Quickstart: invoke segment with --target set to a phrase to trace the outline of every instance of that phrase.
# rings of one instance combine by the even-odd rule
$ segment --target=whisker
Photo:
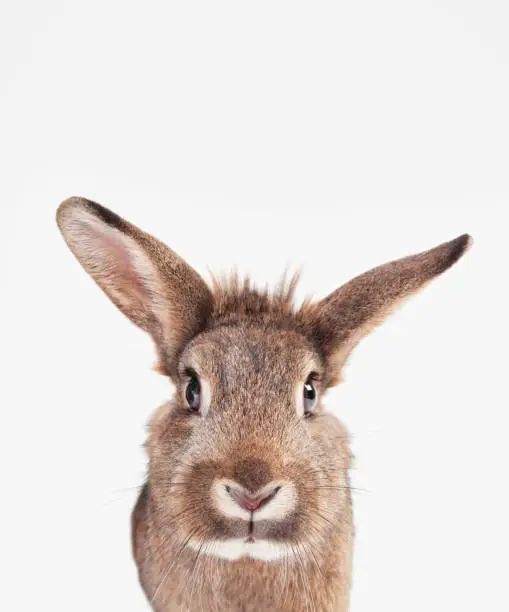
[[[308,600],[312,606],[312,610],[316,610],[309,581],[306,574],[304,562],[301,553],[299,544],[298,543],[295,549],[297,557],[299,561],[299,566],[301,570],[301,574],[303,581],[303,586],[306,592],[306,610],[307,608]]]
[[[130,492],[135,490],[139,491],[144,485],[145,484],[144,482],[140,484],[135,486],[129,487],[127,487],[111,491],[112,494],[116,494]]]
[[[312,549],[312,545],[306,546],[303,545],[304,549],[307,551],[310,557],[313,561],[319,573],[324,584],[325,584],[326,580],[320,565]]]
[[[354,492],[367,493],[373,493],[370,490],[357,487],[347,486],[339,486],[341,485],[336,486],[330,485],[332,486],[324,485],[318,485],[312,489],[315,490],[319,489],[334,490],[349,490]]]
[[[199,532],[198,528],[189,533],[189,534],[184,541],[181,547],[171,561],[163,575],[163,576],[151,599],[152,607],[162,587],[168,576],[171,569],[180,557],[187,545],[191,538]]]
[[[190,569],[187,574],[186,583],[183,594],[184,595],[187,589],[191,586],[189,597],[189,605],[191,606],[193,601],[193,597],[196,579],[195,573],[197,574],[196,570],[197,566],[206,538],[205,535],[201,539],[198,550],[194,558]]]

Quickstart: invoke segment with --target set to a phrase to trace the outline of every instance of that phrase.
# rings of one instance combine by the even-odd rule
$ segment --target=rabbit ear
[[[201,277],[173,251],[150,235],[143,232],[114,213],[94,202],[74,197],[63,202],[57,210],[57,223],[68,246],[81,264],[119,309],[134,323],[151,334],[159,350],[163,369],[173,375],[174,360],[178,351],[201,327],[210,313],[212,306],[211,292]]]
[[[340,371],[351,351],[361,339],[384,320],[402,301],[418,291],[434,278],[441,274],[461,258],[472,243],[471,237],[466,234],[425,252],[400,259],[375,268],[355,278],[333,292],[317,304],[315,332],[325,358],[331,368],[331,385],[340,380]]]

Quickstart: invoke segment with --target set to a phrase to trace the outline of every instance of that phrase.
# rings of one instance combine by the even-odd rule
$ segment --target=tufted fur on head
[[[351,458],[345,426],[321,404],[325,391],[338,382],[343,365],[357,343],[406,299],[454,264],[471,245],[467,234],[422,253],[393,261],[354,278],[321,300],[294,305],[294,293],[298,276],[282,281],[273,293],[255,288],[248,278],[213,279],[210,287],[175,252],[99,204],[80,198],[71,198],[60,205],[56,219],[65,240],[80,263],[112,301],[130,320],[151,335],[157,348],[160,371],[172,379],[177,390],[172,400],[160,407],[151,418],[146,446],[149,458],[148,476],[132,515],[133,551],[144,591],[155,611],[197,610],[246,611],[273,610],[315,610],[347,612],[349,598],[353,533],[349,473]]]

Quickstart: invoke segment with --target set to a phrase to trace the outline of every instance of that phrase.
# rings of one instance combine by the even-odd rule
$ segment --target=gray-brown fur
[[[347,612],[349,600],[353,538],[349,471],[351,458],[347,432],[337,418],[325,410],[320,401],[327,389],[339,380],[341,366],[356,343],[400,302],[459,260],[471,241],[466,235],[421,254],[386,264],[354,279],[322,300],[294,308],[293,295],[296,277],[269,295],[236,278],[223,282],[214,281],[211,288],[170,249],[99,205],[74,197],[61,204],[57,216],[59,227],[73,253],[111,299],[132,321],[151,334],[157,346],[161,369],[176,385],[175,397],[152,415],[146,446],[149,458],[148,477],[132,515],[133,551],[144,591],[156,612],[184,610],[252,611],[269,610]],[[226,516],[211,500],[212,485],[222,479],[240,484],[249,495],[270,482],[291,483],[294,498],[286,516],[256,521]],[[214,556],[221,543],[248,540],[284,544],[286,553],[272,561],[243,556],[234,560]],[[191,370],[210,388],[210,405],[201,416],[190,411],[185,394]],[[302,386],[311,372],[319,399],[310,417],[297,410]]]

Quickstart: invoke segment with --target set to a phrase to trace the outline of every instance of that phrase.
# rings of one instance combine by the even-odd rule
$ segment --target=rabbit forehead
[[[229,388],[233,384],[244,383],[263,384],[264,380],[292,383],[305,378],[313,371],[320,372],[322,365],[318,354],[309,340],[299,333],[290,330],[272,329],[251,323],[243,325],[224,325],[202,333],[190,343],[183,353],[180,361],[183,368],[190,367],[196,370],[200,376],[209,380],[216,386]]]

